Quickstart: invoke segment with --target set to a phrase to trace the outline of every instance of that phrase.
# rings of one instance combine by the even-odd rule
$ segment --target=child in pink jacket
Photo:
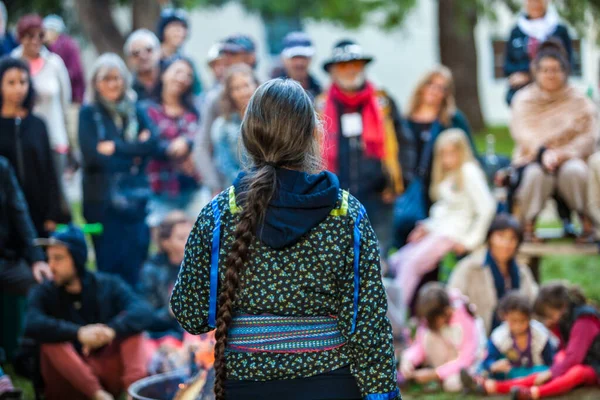
[[[461,369],[474,369],[481,360],[484,352],[485,336],[482,324],[469,309],[469,305],[458,291],[454,290],[447,291],[440,283],[431,283],[426,285],[420,290],[417,302],[417,312],[423,323],[417,330],[415,342],[402,354],[399,380],[411,379],[422,384],[436,381],[441,382],[443,389],[448,392],[458,392],[462,390],[460,375]]]

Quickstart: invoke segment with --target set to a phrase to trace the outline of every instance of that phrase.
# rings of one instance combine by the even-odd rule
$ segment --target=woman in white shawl
[[[555,37],[561,41],[567,53],[569,64],[573,62],[571,38],[565,25],[561,24],[556,9],[550,4],[549,0],[524,0],[524,10],[519,16],[517,23],[511,32],[510,37],[506,44],[504,72],[509,81],[509,89],[506,100],[509,106],[516,91],[531,83],[530,63],[534,59],[540,44],[550,38]]]
[[[558,195],[570,210],[577,212],[583,223],[583,232],[580,240],[591,239],[592,229],[587,208],[587,190],[588,168],[586,161],[595,150],[598,136],[598,119],[596,105],[582,93],[567,82],[569,66],[565,52],[559,40],[551,39],[540,46],[536,57],[532,64],[534,82],[517,93],[512,104],[512,120],[510,126],[511,134],[515,142],[515,147],[512,164],[521,174],[521,181],[515,194],[521,209],[521,216],[525,234],[525,240],[535,240],[533,233],[536,218],[543,208],[547,199],[554,195]]]

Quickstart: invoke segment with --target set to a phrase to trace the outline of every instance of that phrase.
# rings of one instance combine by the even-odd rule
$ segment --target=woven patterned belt
[[[344,345],[346,341],[337,327],[337,318],[332,316],[302,317],[266,315],[253,315],[241,314],[234,317],[228,332],[228,343],[227,350],[235,352],[263,352],[286,353],[316,352],[330,350]]]

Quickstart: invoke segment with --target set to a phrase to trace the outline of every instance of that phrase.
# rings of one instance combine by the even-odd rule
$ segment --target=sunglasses
[[[154,49],[153,47],[144,47],[146,48],[136,49],[131,52],[131,55],[136,58],[143,54],[141,53],[149,54],[153,53]]]

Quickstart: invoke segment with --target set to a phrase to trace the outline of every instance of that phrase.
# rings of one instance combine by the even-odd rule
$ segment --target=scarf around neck
[[[486,260],[485,265],[489,267],[492,273],[493,277],[498,300],[502,299],[506,293],[506,287],[504,277],[498,266],[492,256],[490,251],[487,252]],[[510,262],[508,267],[509,269],[509,274],[511,282],[511,287],[514,291],[520,288],[520,276],[518,266],[514,258]]]
[[[526,13],[522,13],[519,17],[517,24],[520,30],[529,37],[533,38],[540,42],[542,42],[550,37],[552,33],[554,33],[559,23],[559,17],[555,8],[551,5],[549,5],[545,14],[542,18],[532,19],[527,17]]]
[[[361,109],[363,129],[361,137],[364,150],[367,157],[379,159],[383,159],[385,155],[385,132],[383,118],[377,102],[377,95],[374,86],[368,81],[363,89],[353,94],[346,94],[334,83],[331,87],[327,97],[324,112],[327,122],[326,126],[325,145],[323,149],[326,166],[327,170],[337,173],[339,167],[338,162],[338,156],[339,140],[341,133],[339,108]]]
[[[129,95],[125,94],[123,98],[117,102],[112,102],[105,100],[102,96],[98,95],[98,101],[108,112],[111,118],[115,124],[121,131],[125,140],[129,142],[136,140],[139,129],[139,122],[137,116],[135,103]]]

